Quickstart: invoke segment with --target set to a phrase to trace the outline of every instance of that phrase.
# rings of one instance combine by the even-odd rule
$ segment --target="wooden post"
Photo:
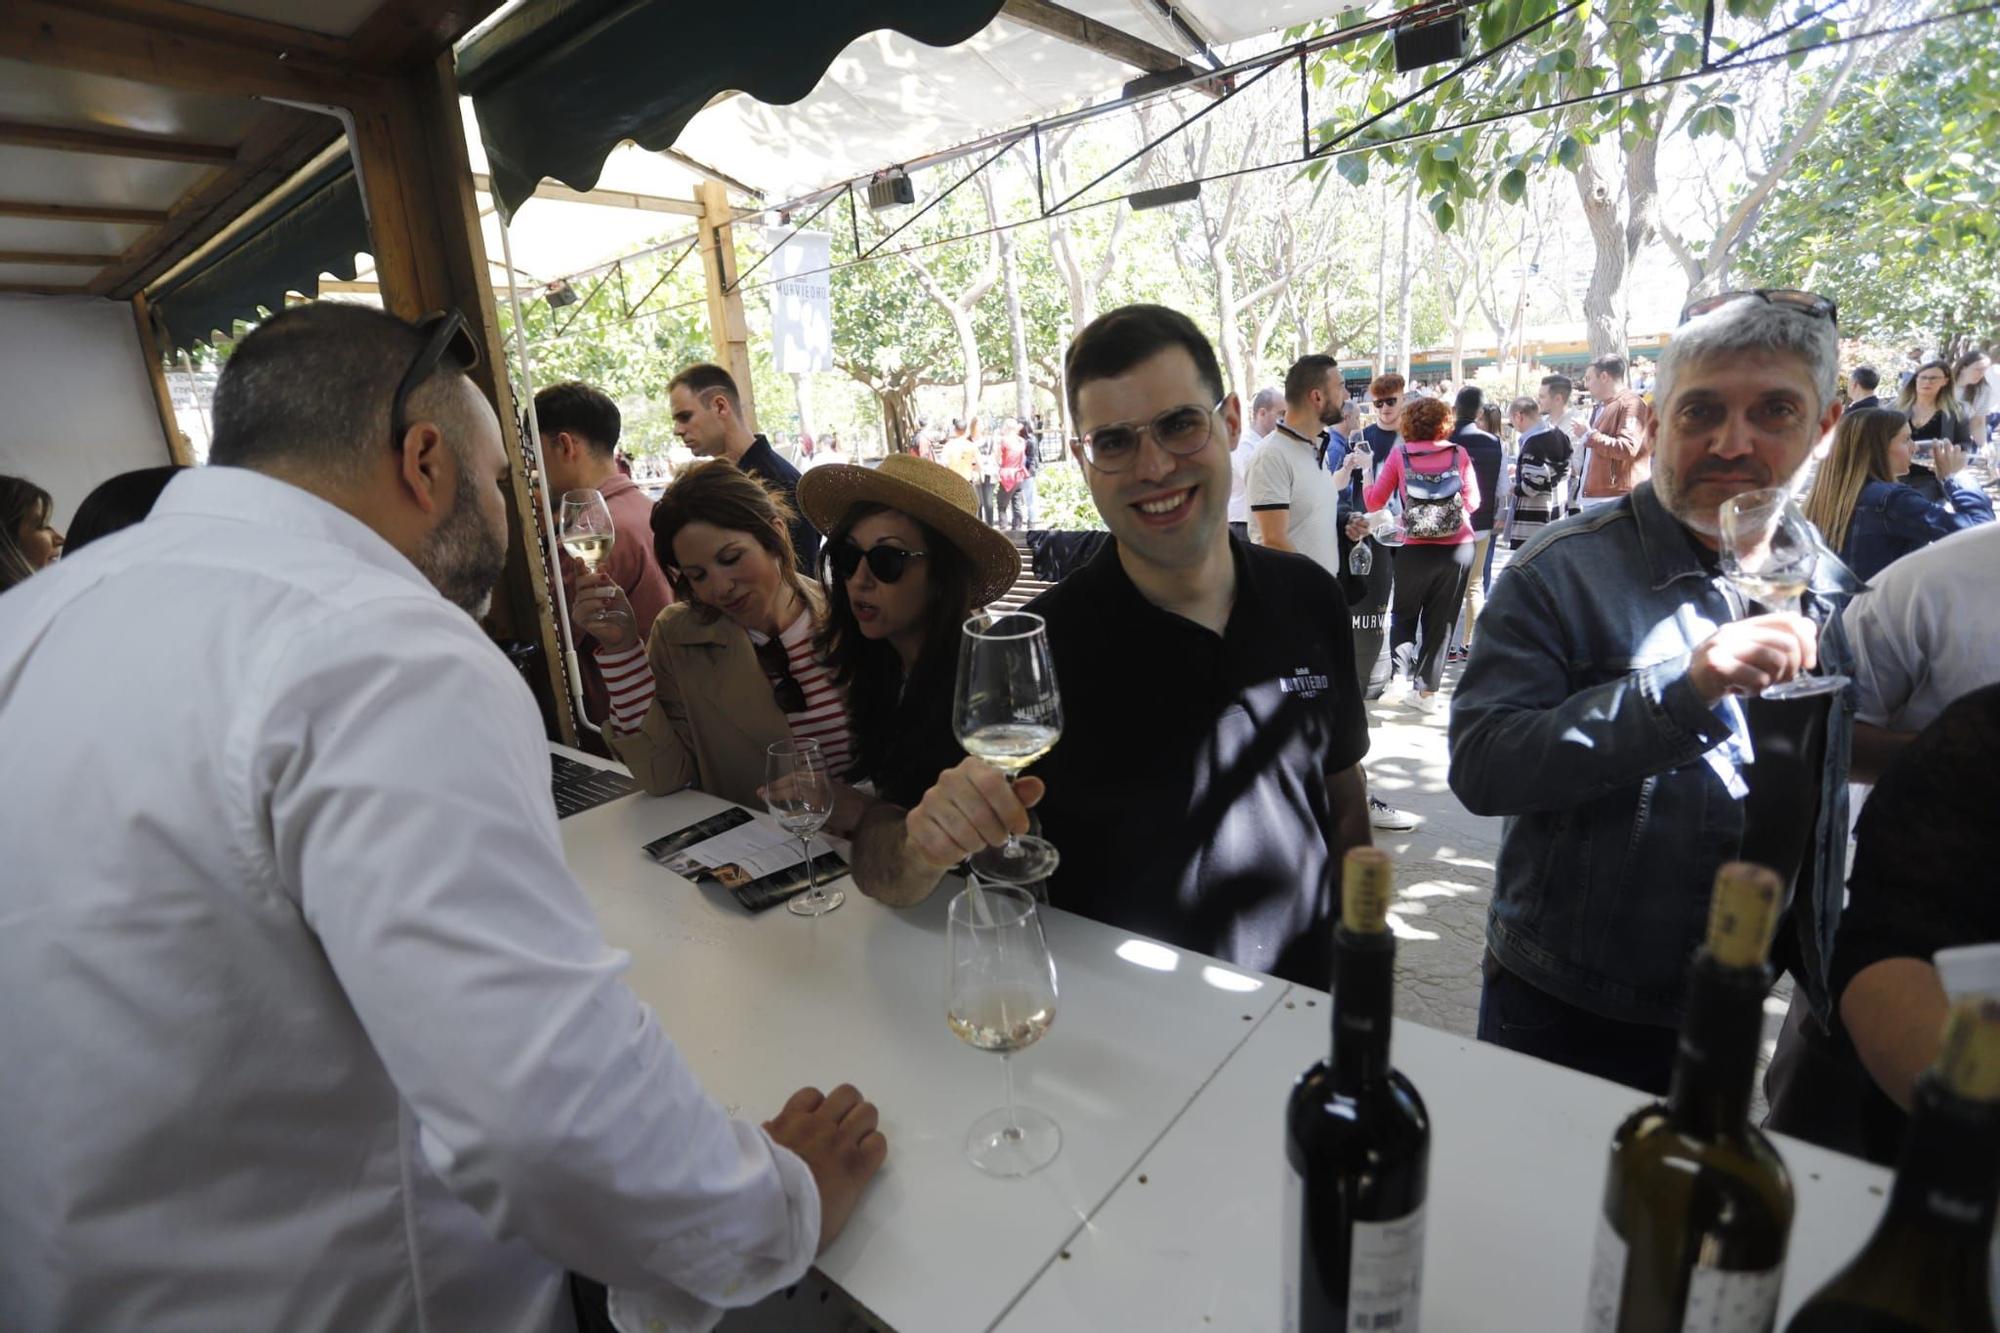
[[[169,457],[174,464],[188,466],[195,462],[187,439],[179,426],[169,387],[164,379],[164,362],[160,345],[154,329],[150,308],[143,294],[134,294],[132,303],[139,344],[153,390]]]
[[[535,643],[541,659],[530,676],[551,737],[574,746],[578,735],[549,588],[550,568],[516,409],[505,370],[508,363],[490,285],[451,57],[447,53],[432,64],[398,75],[387,98],[354,111],[353,140],[384,308],[407,319],[450,307],[461,311],[480,350],[481,364],[472,377],[496,408],[511,465],[509,563],[487,623],[497,636]]]
[[[696,195],[702,206],[700,249],[706,285],[709,323],[717,363],[729,371],[737,383],[746,425],[753,431],[757,430],[748,341],[748,329],[740,291],[733,285],[737,275],[730,207],[724,185],[714,181],[702,181]]]

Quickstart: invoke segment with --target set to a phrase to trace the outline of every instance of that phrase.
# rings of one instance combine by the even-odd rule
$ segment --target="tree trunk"
[[[877,389],[877,395],[882,410],[887,451],[892,454],[909,452],[912,448],[915,432],[914,385],[899,382]]]
[[[1387,192],[1385,188],[1381,193],[1378,211],[1380,219],[1378,246],[1373,372],[1377,377],[1384,372],[1387,345],[1385,323],[1387,247],[1389,225]]]
[[[1012,232],[1000,232],[998,239],[1004,296],[1009,326],[1011,351],[1016,391],[1016,415],[1025,421],[1032,418],[1034,399],[1027,349],[1024,318],[1021,299],[1017,259]]]
[[[1411,280],[1409,262],[1411,219],[1414,201],[1415,187],[1413,183],[1405,192],[1403,216],[1403,233],[1400,251],[1400,307],[1401,317],[1398,366],[1407,381],[1414,381],[1411,347],[1413,312],[1411,300]]]
[[[1622,302],[1627,263],[1627,240],[1620,216],[1618,193],[1599,160],[1600,148],[1586,147],[1573,173],[1585,218],[1591,232],[1595,258],[1591,279],[1585,294],[1584,309],[1589,349],[1593,358],[1623,351],[1625,338]]]
[[[801,436],[810,435],[818,436],[811,419],[809,381],[808,372],[792,372],[790,376],[793,383],[796,410],[799,418]]]

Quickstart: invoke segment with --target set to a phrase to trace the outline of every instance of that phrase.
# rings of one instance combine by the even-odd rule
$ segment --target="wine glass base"
[[[1759,697],[1772,700],[1786,700],[1820,696],[1839,692],[1847,687],[1850,679],[1842,674],[1797,677],[1791,681],[1772,686],[1762,691]]]
[[[785,905],[791,914],[807,917],[817,917],[828,913],[842,906],[846,897],[844,891],[837,890],[830,893],[817,890],[812,890],[789,899]]]
[[[1024,887],[1049,878],[1059,865],[1060,859],[1056,847],[1039,837],[1025,836],[974,855],[968,863],[973,873],[985,882]]]
[[[1059,1154],[1062,1133],[1052,1117],[1031,1108],[1016,1106],[1011,1117],[1007,1108],[998,1108],[981,1117],[970,1129],[966,1142],[967,1158],[987,1175],[1004,1178],[1020,1178],[1045,1167]]]

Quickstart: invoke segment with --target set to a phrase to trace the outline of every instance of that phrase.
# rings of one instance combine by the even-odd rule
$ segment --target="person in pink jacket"
[[[1438,398],[1421,398],[1407,404],[1401,414],[1402,441],[1393,448],[1363,496],[1369,511],[1382,509],[1394,495],[1401,505],[1405,544],[1397,551],[1391,641],[1393,676],[1383,700],[1397,703],[1413,685],[1418,709],[1434,713],[1447,642],[1471,572],[1475,537],[1470,519],[1484,501],[1467,451],[1447,440],[1452,424],[1452,407]]]

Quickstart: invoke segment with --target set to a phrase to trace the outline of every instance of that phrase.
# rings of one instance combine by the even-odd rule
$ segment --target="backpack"
[[[1402,472],[1403,528],[1406,537],[1416,539],[1439,539],[1457,535],[1466,523],[1462,470],[1466,462],[1465,450],[1461,447],[1454,449],[1451,465],[1439,473],[1429,474],[1415,471],[1412,456],[1404,447]]]

